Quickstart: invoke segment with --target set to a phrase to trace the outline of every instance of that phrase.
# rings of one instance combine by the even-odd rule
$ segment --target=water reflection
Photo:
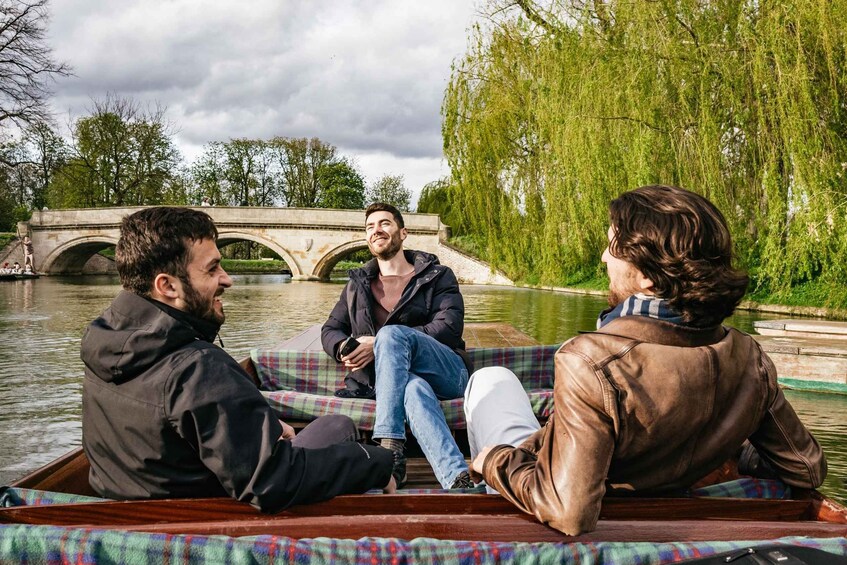
[[[120,289],[116,277],[46,278],[0,283],[0,485],[50,461],[80,443],[82,363],[79,358],[79,344],[83,330],[90,321],[106,308]],[[227,319],[220,334],[227,349],[235,358],[245,357],[253,346],[273,346],[316,323],[323,322],[342,291],[342,284],[287,282],[281,275],[235,275],[234,286],[223,295]],[[595,329],[597,313],[605,306],[605,298],[522,289],[463,286],[467,322],[506,322],[544,343],[559,343],[582,331]],[[847,395],[822,395],[791,392],[787,394],[802,418],[825,446],[831,470],[824,491],[847,502],[847,445],[843,438],[847,412]],[[764,316],[740,311],[727,322],[745,331],[752,331],[752,322]]]

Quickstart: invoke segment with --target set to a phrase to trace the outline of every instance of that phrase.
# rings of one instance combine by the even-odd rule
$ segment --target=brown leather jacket
[[[579,336],[562,345],[555,358],[555,411],[545,426],[517,448],[505,445],[495,447],[484,460],[483,474],[487,483],[523,510],[544,523],[572,536],[595,529],[604,494],[669,494],[683,490],[733,456],[747,438],[787,484],[807,488],[819,487],[826,474],[826,462],[819,444],[801,422],[779,388],[775,367],[753,338],[734,329],[722,327],[706,329],[689,328],[641,316],[627,316],[612,321],[597,332]]]

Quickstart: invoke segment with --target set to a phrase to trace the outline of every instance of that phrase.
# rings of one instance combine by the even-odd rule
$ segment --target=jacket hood
[[[205,322],[159,302],[122,290],[107,310],[89,325],[83,336],[81,346],[81,359],[90,372],[105,382],[119,382],[131,379],[147,370],[168,354],[196,340],[211,341],[217,333],[219,326]]]

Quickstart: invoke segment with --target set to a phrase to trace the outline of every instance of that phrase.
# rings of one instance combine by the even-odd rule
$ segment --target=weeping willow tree
[[[720,1],[698,0],[556,1],[544,5],[521,0],[510,4],[490,3],[486,23],[472,29],[468,53],[455,63],[443,105],[443,146],[452,170],[452,198],[465,226],[484,240],[488,260],[518,279],[548,283],[573,282],[596,275],[605,240],[608,202],[622,192],[647,183],[676,184],[708,196],[725,214],[735,239],[740,264],[750,271],[759,290],[777,296],[809,281],[827,285],[829,305],[847,306],[847,105],[847,4],[844,0]]]

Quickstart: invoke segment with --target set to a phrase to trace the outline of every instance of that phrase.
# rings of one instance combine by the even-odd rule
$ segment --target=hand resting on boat
[[[372,336],[361,336],[356,338],[360,345],[349,355],[340,357],[347,368],[353,371],[363,368],[374,360],[374,354],[373,350],[375,338]]]

